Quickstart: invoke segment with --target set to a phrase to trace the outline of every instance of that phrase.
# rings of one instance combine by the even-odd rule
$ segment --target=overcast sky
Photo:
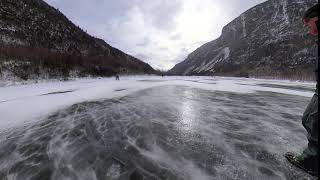
[[[163,70],[167,70],[185,59],[187,55],[203,44],[219,37],[224,26],[245,11],[254,6],[266,0],[44,0],[51,5],[57,8],[67,16],[70,20],[93,36],[103,39],[109,44],[148,63],[154,68]]]

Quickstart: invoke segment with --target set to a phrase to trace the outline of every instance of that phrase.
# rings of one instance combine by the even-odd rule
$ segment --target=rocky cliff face
[[[139,73],[155,73],[152,67],[136,58],[126,54],[119,50],[110,46],[102,40],[92,37],[71,22],[61,13],[57,10],[41,0],[0,0],[0,73],[2,78],[6,74],[15,72],[26,79],[31,78],[44,77],[43,72],[51,77],[62,74],[68,77],[71,73],[81,75],[110,75],[116,72]]]
[[[221,36],[217,39],[203,45],[189,55],[186,60],[178,64],[167,73],[178,75],[215,75],[234,76],[257,77],[270,77],[294,79],[312,79],[314,76],[314,68],[316,61],[316,53],[317,51],[316,38],[308,34],[302,23],[302,17],[306,9],[307,9],[318,2],[314,0],[269,0],[250,9],[239,16],[223,28]]]

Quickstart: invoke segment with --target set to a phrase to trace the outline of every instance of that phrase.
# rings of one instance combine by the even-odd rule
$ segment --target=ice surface
[[[165,78],[154,76],[138,76],[134,77],[122,77],[121,81],[117,81],[113,78],[87,79],[79,79],[74,81],[64,82],[51,82],[18,86],[0,87],[0,112],[1,116],[0,123],[0,129],[9,128],[38,120],[50,113],[76,103],[87,101],[109,98],[121,97],[140,90],[153,87],[167,85],[181,85],[213,91],[221,91],[241,93],[253,93],[257,91],[267,91],[301,96],[312,97],[313,94],[312,89],[315,85],[314,83],[304,83],[285,81],[278,81],[251,79],[233,78],[222,78],[218,77],[209,79],[201,77],[165,77]],[[271,87],[257,86],[260,83],[287,85],[295,87],[300,86],[306,86],[311,90],[295,90],[283,88],[275,88]],[[117,90],[124,89],[121,91]]]
[[[137,77],[123,77],[119,82],[112,79],[83,79],[61,83],[56,82],[0,88],[0,111],[1,117],[0,146],[0,179],[8,180],[43,179],[73,179],[94,180],[115,179],[119,180],[148,179],[189,180],[234,179],[280,179],[314,179],[289,165],[283,156],[286,151],[301,152],[307,143],[306,134],[301,124],[301,116],[313,93],[314,83],[235,78],[207,77],[155,77],[139,76]]]

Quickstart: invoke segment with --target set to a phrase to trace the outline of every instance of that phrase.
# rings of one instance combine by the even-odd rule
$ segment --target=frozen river
[[[66,179],[75,180],[159,180],[256,180],[273,179],[277,180],[314,179],[287,163],[283,155],[287,151],[301,152],[307,143],[306,133],[301,124],[301,116],[311,97],[289,93],[280,93],[284,91],[293,91],[312,94],[312,87],[281,83],[261,82],[241,84],[249,87],[256,86],[258,90],[248,93],[239,92],[230,90],[224,91],[213,86],[220,84],[215,80],[184,80],[185,84],[189,81],[214,87],[211,89],[198,86],[185,86],[181,83],[164,84],[160,86],[144,88],[120,97],[114,97],[110,99],[80,102],[73,105],[56,111],[38,121],[33,121],[27,125],[0,131],[0,180],[62,180]],[[160,80],[142,79],[146,83],[155,83]],[[126,88],[117,88],[116,92],[126,92]],[[267,88],[279,89],[274,91]],[[14,113],[20,113],[17,109]]]

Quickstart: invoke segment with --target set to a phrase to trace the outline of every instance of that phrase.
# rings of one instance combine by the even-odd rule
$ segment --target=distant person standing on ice
[[[304,127],[308,133],[307,137],[308,141],[308,145],[306,149],[302,153],[301,155],[296,155],[290,152],[286,153],[285,157],[287,158],[290,163],[312,175],[318,176],[318,154],[319,156],[318,147],[318,84],[317,82],[316,90],[314,95],[306,109],[303,115],[302,119],[302,123]],[[319,27],[317,10],[318,12],[318,5],[316,5],[311,8],[307,10],[303,18],[304,26],[307,27],[311,35],[318,37],[318,29]],[[318,76],[318,66],[317,62],[316,76]]]
[[[117,74],[115,75],[116,79],[116,80],[120,80],[119,75]]]

